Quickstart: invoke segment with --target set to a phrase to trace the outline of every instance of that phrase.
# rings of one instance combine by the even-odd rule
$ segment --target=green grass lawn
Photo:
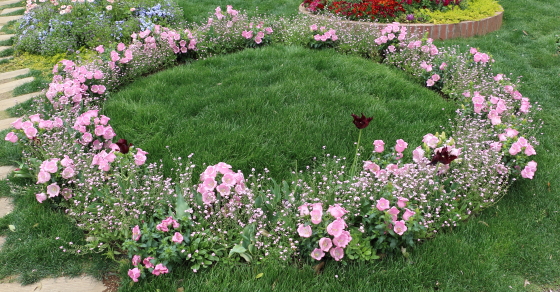
[[[352,112],[373,115],[375,119],[364,132],[363,140],[409,138],[409,142],[418,143],[421,134],[445,123],[451,107],[436,95],[414,84],[400,73],[360,59],[334,55],[329,51],[317,52],[279,46],[260,50],[251,50],[181,66],[138,81],[114,95],[105,109],[118,133],[150,153],[150,159],[169,157],[163,146],[169,145],[174,154],[185,156],[194,151],[195,158],[210,163],[225,159],[239,169],[272,165],[282,178],[290,169],[322,154],[321,146],[327,145],[327,153],[349,156],[357,133],[348,115]],[[502,0],[504,23],[501,30],[482,37],[436,42],[440,45],[460,44],[465,49],[470,45],[490,54],[497,61],[493,66],[503,73],[523,76],[522,94],[542,104],[543,110],[538,116],[544,121],[537,158],[539,169],[534,180],[514,181],[508,194],[496,205],[458,227],[447,231],[415,249],[408,258],[398,255],[371,264],[340,264],[329,261],[320,275],[316,275],[309,264],[296,265],[275,262],[258,265],[217,266],[194,274],[188,270],[175,269],[170,275],[152,278],[133,285],[123,268],[121,291],[175,291],[180,286],[189,291],[546,291],[560,287],[560,196],[558,175],[560,167],[558,130],[560,126],[560,58],[556,44],[560,29],[560,11],[555,0]],[[0,277],[15,274],[22,275],[21,281],[33,281],[28,269],[36,269],[39,277],[88,270],[88,265],[59,250],[55,237],[62,236],[68,241],[79,241],[81,237],[59,213],[37,204],[29,197],[16,199],[16,211],[0,222],[3,234],[9,237],[0,256]],[[260,12],[291,14],[299,2],[246,1],[217,3],[213,1],[181,2],[188,19],[228,4],[249,10],[258,5]],[[204,153],[195,149],[223,148],[229,134],[214,135],[219,129],[234,132],[251,122],[263,127],[254,126],[225,152]],[[259,148],[264,137],[270,137],[268,144],[283,150],[266,151]],[[240,153],[265,155],[266,161],[252,162]],[[304,127],[304,113],[318,117]],[[211,139],[200,141],[205,129],[212,132]],[[294,132],[283,124],[296,119]],[[33,258],[51,260],[55,265],[42,264]],[[268,125],[271,120],[280,134],[274,134]],[[7,231],[7,224],[16,225],[16,232]],[[283,146],[297,143],[297,151]],[[286,142],[285,133],[297,135]],[[254,115],[241,115],[249,107]],[[44,223],[33,229],[38,217]],[[423,112],[413,115],[416,108],[422,108]],[[294,108],[307,109],[298,114]],[[311,131],[299,137],[303,130]],[[146,120],[157,126],[148,126]],[[239,159],[234,164],[230,158]]]
[[[163,160],[169,171],[173,164],[166,145],[174,155],[184,157],[194,152],[193,160],[198,166],[203,163],[214,164],[224,161],[248,174],[254,168],[261,173],[266,166],[270,171],[270,176],[279,180],[288,179],[292,170],[301,170],[312,163],[314,157],[322,156],[322,146],[327,146],[324,152],[341,157],[353,158],[358,131],[352,122],[351,113],[373,116],[373,120],[365,130],[362,139],[367,156],[373,149],[372,142],[377,139],[384,139],[390,148],[400,137],[413,145],[420,145],[423,134],[434,133],[452,117],[456,106],[453,102],[444,100],[438,94],[412,82],[403,72],[356,57],[342,56],[333,51],[310,51],[304,48],[276,46],[271,48],[248,50],[235,54],[213,58],[174,68],[137,81],[111,97],[105,105],[104,114],[110,117],[119,136],[149,152],[152,161]],[[203,172],[202,166],[195,173]]]

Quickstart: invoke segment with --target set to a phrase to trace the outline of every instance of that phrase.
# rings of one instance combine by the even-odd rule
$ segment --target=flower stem
[[[350,174],[352,179],[355,175],[356,169],[358,157],[359,147],[362,133],[362,129],[360,129],[359,132],[358,141],[357,143],[355,155],[353,163],[351,167]]]

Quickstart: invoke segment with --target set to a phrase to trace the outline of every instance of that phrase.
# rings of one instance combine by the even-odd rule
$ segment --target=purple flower
[[[115,143],[118,147],[119,148],[119,152],[124,153],[122,154],[127,154],[129,151],[131,145],[132,147],[132,144],[127,142],[127,140],[125,139],[119,139],[117,143]]]
[[[368,126],[370,121],[372,121],[373,117],[371,117],[367,118],[362,112],[361,117],[359,117],[355,114],[351,114],[351,115],[354,119],[353,122],[356,126],[358,129],[362,129]]]
[[[414,14],[409,14],[406,16],[406,20],[411,21],[413,21],[415,19]]]

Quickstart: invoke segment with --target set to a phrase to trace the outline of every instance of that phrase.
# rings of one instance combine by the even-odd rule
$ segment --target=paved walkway
[[[37,291],[60,292],[101,292],[109,290],[102,282],[89,276],[83,276],[76,278],[69,278],[65,277],[44,279],[37,283],[24,286],[17,282],[7,283],[0,283],[0,292],[26,292]],[[6,117],[10,116],[4,111],[9,108],[42,94],[38,92],[12,97],[12,91],[17,87],[23,84],[33,81],[34,77],[30,77],[15,79],[18,77],[29,73],[30,69],[22,69],[9,72],[0,72],[0,117]],[[22,2],[21,0],[6,0],[0,2],[0,27],[10,21],[18,19],[23,15],[9,16],[3,16],[16,11],[22,11],[26,7],[2,8],[2,6]],[[0,217],[5,216],[13,211],[12,199],[7,197],[0,197]],[[12,166],[0,166],[0,180],[6,179],[9,174],[16,168]],[[6,118],[0,120],[0,130],[12,128],[11,123],[18,118]],[[15,35],[0,34],[0,41],[8,40]],[[0,250],[5,243],[6,236],[0,236]],[[0,46],[0,51],[12,48],[8,46]],[[0,60],[9,60],[13,58],[11,56],[2,58]],[[9,282],[9,279],[3,279],[2,282],[6,281]]]

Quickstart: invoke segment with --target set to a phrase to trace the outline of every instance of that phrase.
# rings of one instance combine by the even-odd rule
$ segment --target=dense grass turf
[[[111,96],[105,106],[104,114],[110,117],[118,136],[149,152],[152,162],[162,159],[167,168],[172,167],[171,158],[164,146],[169,146],[172,154],[183,157],[195,152],[194,164],[226,162],[248,174],[255,167],[259,173],[268,168],[272,178],[286,179],[297,164],[299,170],[312,163],[314,157],[321,156],[322,146],[326,146],[326,152],[341,157],[353,158],[358,131],[352,122],[351,113],[375,117],[368,128],[364,129],[362,140],[368,155],[373,149],[372,140],[383,139],[390,148],[400,137],[413,145],[420,145],[423,134],[434,133],[452,117],[455,106],[432,91],[410,82],[407,76],[399,71],[355,57],[342,56],[332,51],[311,51],[303,48],[278,46],[254,50],[248,50],[235,54],[210,59],[174,68],[137,81],[118,93]]]

